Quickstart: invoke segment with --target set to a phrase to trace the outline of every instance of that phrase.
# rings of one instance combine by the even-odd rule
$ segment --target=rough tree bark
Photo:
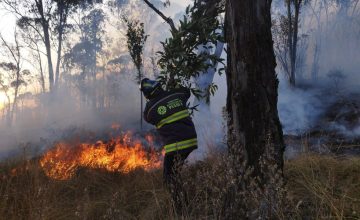
[[[277,107],[278,87],[278,80],[275,71],[276,64],[275,60],[271,30],[271,16],[270,12],[271,4],[271,0],[228,0],[226,7],[226,17],[225,21],[226,29],[226,42],[228,43],[227,74],[228,95],[227,100],[229,153],[232,154],[238,152],[237,148],[241,148],[247,161],[247,165],[255,167],[254,174],[259,173],[259,158],[268,150],[272,150],[275,161],[280,169],[283,165],[283,154],[284,146],[282,128],[279,120]]]

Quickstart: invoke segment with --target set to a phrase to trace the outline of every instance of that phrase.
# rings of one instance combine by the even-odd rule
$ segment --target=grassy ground
[[[183,177],[189,202],[189,206],[182,218],[174,214],[169,195],[162,185],[162,170],[148,172],[137,170],[128,174],[110,173],[100,170],[81,169],[74,178],[64,181],[58,181],[50,179],[44,175],[36,160],[27,161],[19,159],[0,163],[0,219],[223,219],[227,216],[224,210],[230,205],[226,202],[229,195],[223,190],[231,188],[231,180],[227,176],[228,171],[219,158],[209,157],[202,161],[187,167],[184,172]],[[277,211],[278,218],[287,219],[360,219],[360,158],[335,158],[327,156],[311,155],[304,155],[290,161],[286,161],[285,168],[286,185],[281,195],[282,205]],[[251,203],[252,198],[244,196],[240,203]]]

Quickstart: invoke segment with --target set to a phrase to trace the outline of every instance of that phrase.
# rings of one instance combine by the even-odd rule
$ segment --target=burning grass
[[[99,141],[94,144],[84,143],[74,145],[70,143],[61,142],[57,143],[55,147],[44,154],[40,160],[40,164],[46,175],[54,179],[63,180],[72,178],[78,169],[82,167],[104,169],[110,172],[116,172],[127,173],[138,168],[142,168],[147,171],[153,169],[159,168],[161,164],[161,155],[155,151],[153,146],[146,150],[139,140],[132,140],[132,136],[131,133],[126,133],[125,135],[119,136],[108,141],[106,143]],[[146,136],[149,144],[153,145],[151,139],[151,136]]]
[[[102,168],[79,167],[70,179],[59,180],[48,177],[40,164],[41,158],[30,160],[21,159],[0,163],[0,215],[2,219],[176,219],[167,191],[162,186],[162,169],[144,170],[142,166],[125,173],[119,172],[110,172],[106,169]],[[285,170],[287,196],[282,199],[287,201],[286,206],[278,216],[283,216],[283,220],[292,218],[299,219],[360,219],[360,158],[336,158],[327,156],[311,155],[304,155],[290,161],[286,161]],[[222,200],[227,193],[221,190],[226,188],[228,171],[223,164],[223,160],[218,154],[218,157],[209,157],[200,162],[188,166],[183,176],[190,206],[186,210],[185,219],[221,219],[222,213],[220,207],[224,206]],[[245,197],[247,203],[252,203],[255,198]]]

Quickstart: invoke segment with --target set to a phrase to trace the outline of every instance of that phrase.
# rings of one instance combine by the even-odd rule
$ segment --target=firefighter
[[[177,212],[182,210],[184,206],[184,202],[186,203],[178,173],[184,162],[190,153],[197,148],[197,136],[195,128],[187,107],[187,102],[190,96],[190,90],[186,88],[182,87],[166,91],[163,90],[159,82],[146,78],[141,81],[140,89],[147,101],[144,113],[144,120],[156,127],[165,145],[164,147],[165,153],[163,168],[163,175],[165,186],[170,190]]]

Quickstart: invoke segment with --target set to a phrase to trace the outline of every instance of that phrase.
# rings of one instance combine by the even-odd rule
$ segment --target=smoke
[[[321,16],[321,28],[314,23],[313,11],[308,7],[304,7],[301,16],[300,34],[306,36],[305,59],[298,80],[301,88],[290,88],[281,70],[277,69],[280,80],[278,109],[280,118],[285,134],[300,135],[318,126],[331,130],[335,130],[349,137],[360,136],[360,121],[356,118],[354,123],[349,126],[338,120],[327,123],[321,123],[328,111],[339,99],[347,99],[351,93],[359,93],[360,67],[360,33],[359,16],[348,17],[343,14],[338,14],[336,8],[331,9],[328,17],[324,16],[324,10]],[[72,134],[82,129],[99,133],[111,127],[112,123],[118,123],[125,129],[138,129],[140,117],[140,95],[136,83],[132,78],[115,75],[107,80],[98,80],[93,84],[70,83],[64,84],[53,94],[48,93],[34,96],[29,100],[23,102],[33,102],[32,107],[19,107],[14,124],[9,128],[4,121],[0,126],[0,156],[9,154],[9,151],[23,147],[30,143],[37,146],[42,150],[48,147],[53,141],[64,138],[67,134]],[[226,131],[222,110],[226,103],[226,77],[216,75],[214,81],[220,88],[211,100],[210,109],[202,109],[194,114],[194,120],[199,139],[199,149],[192,154],[192,158],[200,158],[218,147],[224,145],[224,138]],[[149,26],[145,23],[145,27],[150,37],[146,46],[145,61],[159,49],[159,42],[169,35],[169,26],[158,19],[153,19]],[[319,46],[318,74],[316,79],[312,79],[311,73],[313,68],[315,45]],[[336,82],[334,78],[328,77],[333,70],[338,70],[344,77]],[[166,14],[174,14],[178,12],[173,4],[172,8],[166,10]],[[151,67],[145,67],[146,75],[151,76]],[[154,128],[145,124],[145,129],[149,130]],[[176,14],[176,21],[184,12]],[[315,6],[314,11],[321,10]],[[281,13],[281,9],[275,11]]]
[[[314,127],[318,119],[324,112],[329,104],[327,102],[326,97],[321,96],[321,89],[309,89],[305,90],[300,88],[291,88],[288,83],[286,79],[282,78],[281,77],[279,86],[278,109],[279,116],[281,123],[283,127],[284,134],[290,134],[295,135],[303,133]]]
[[[135,80],[135,71],[129,67],[132,61],[128,60],[120,64],[125,69],[117,72],[106,73],[105,79],[98,76],[95,81],[88,76],[83,79],[77,74],[62,73],[64,80],[54,93],[37,94],[25,97],[18,102],[18,106],[12,125],[8,126],[5,115],[1,115],[3,120],[0,120],[0,158],[21,151],[28,146],[42,151],[51,146],[54,141],[83,133],[92,134],[101,138],[101,134],[109,130],[112,124],[120,124],[122,130],[140,130],[140,93]],[[144,71],[146,76],[150,77],[154,75],[151,70],[150,58],[160,47],[160,42],[168,36],[170,27],[160,19],[158,15],[142,2],[137,2],[140,8],[134,7],[134,3],[123,9],[134,15],[138,15],[139,11],[144,12],[139,16],[140,21],[145,23],[146,31],[149,36],[144,53],[144,60],[145,64]],[[112,19],[106,19],[106,37],[113,38],[118,41],[105,46],[115,59],[117,54],[121,58],[127,48],[124,42],[124,33],[115,28],[114,22],[122,20],[113,14],[107,9],[103,9]],[[180,7],[175,1],[169,8],[161,8],[165,14],[176,15],[175,22],[180,18],[184,10],[183,0]],[[144,129],[149,130],[153,128],[144,121]],[[77,39],[77,33],[74,33],[69,39]],[[78,42],[67,42],[71,44]]]
[[[339,137],[351,139],[358,138],[360,134],[360,102],[359,98],[360,66],[360,33],[359,16],[350,17],[337,13],[337,8],[333,5],[326,17],[325,10],[316,4],[312,10],[309,5],[304,7],[301,13],[300,36],[303,38],[299,50],[304,57],[303,62],[299,64],[299,69],[297,75],[298,86],[294,89],[289,86],[287,78],[278,65],[277,71],[280,82],[279,87],[278,108],[279,116],[285,135],[294,135],[300,137],[315,131],[336,133]],[[195,115],[195,121],[199,137],[200,148],[198,154],[205,154],[212,150],[210,142],[223,145],[226,131],[222,110],[226,103],[226,76],[216,76],[215,83],[219,86],[219,90],[212,99],[210,111],[204,111]],[[287,155],[296,155],[300,146],[287,146]],[[278,8],[272,11],[276,13],[282,13],[284,4],[282,0],[273,5]],[[320,15],[321,23],[321,28],[317,27],[314,11]],[[319,62],[316,77],[312,77],[314,62]],[[314,56],[316,44],[318,48],[318,61]],[[313,143],[322,143],[327,138],[322,139]]]
[[[19,107],[14,122],[11,127],[7,126],[4,120],[0,125],[0,155],[5,156],[11,150],[17,151],[21,148],[28,145],[37,146],[42,150],[48,147],[52,142],[78,133],[84,131],[89,131],[94,132],[94,135],[100,135],[107,130],[115,123],[120,125],[122,129],[138,129],[140,125],[140,94],[137,84],[133,80],[121,77],[116,77],[105,86],[102,80],[93,85],[87,85],[86,89],[82,89],[64,84],[53,93],[40,94],[23,101],[33,102],[32,107]],[[102,97],[100,91],[107,95]]]
[[[359,104],[359,100],[354,99],[352,93],[359,94],[360,58],[360,35],[359,14],[360,10],[352,4],[342,4],[342,2],[324,1],[311,1],[306,5],[301,7],[299,36],[302,42],[298,44],[298,56],[304,56],[304,59],[298,61],[297,68],[297,88],[289,88],[285,75],[279,64],[277,70],[280,80],[278,110],[285,134],[299,135],[314,129],[319,129],[336,131],[347,136],[355,136],[357,129],[360,125],[356,116],[353,120],[355,125],[350,126],[343,121],[337,120],[329,117],[328,113],[331,112],[336,115],[341,115],[340,110],[348,107],[340,103],[353,102]],[[277,19],[279,14],[287,15],[284,1],[279,0],[274,2],[273,7],[273,19]],[[323,122],[327,120],[332,121],[331,123]],[[352,109],[349,113],[357,109]]]

